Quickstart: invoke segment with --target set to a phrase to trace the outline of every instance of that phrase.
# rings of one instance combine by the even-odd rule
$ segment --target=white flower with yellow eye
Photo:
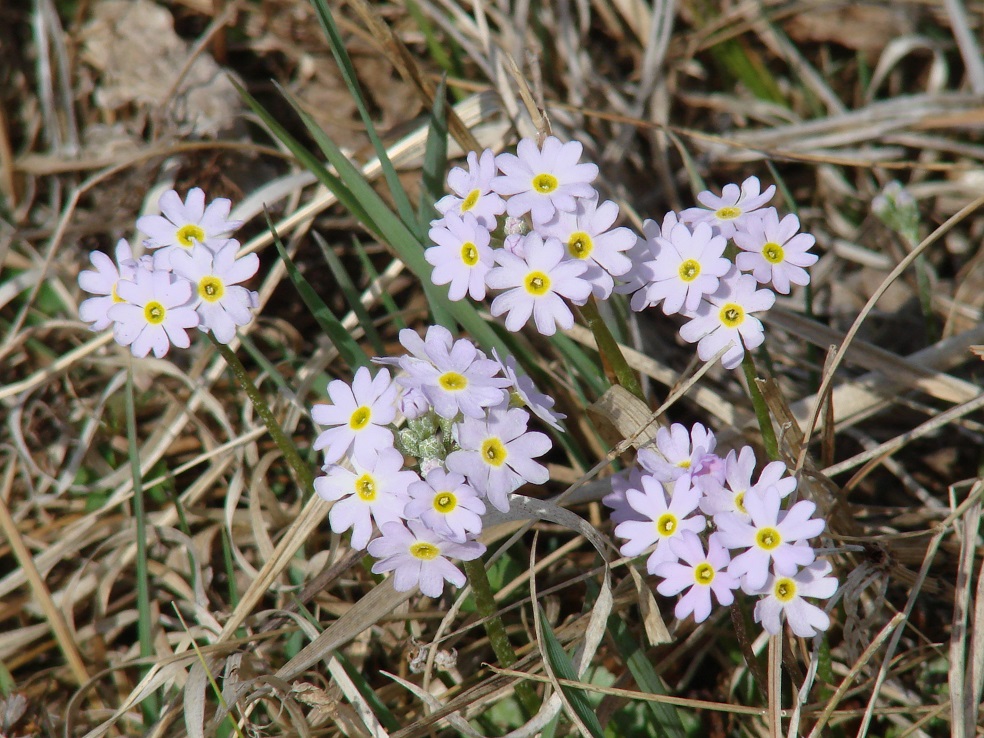
[[[197,244],[189,252],[177,251],[171,255],[171,266],[174,273],[190,281],[193,286],[193,304],[201,319],[200,330],[211,331],[219,343],[227,344],[234,338],[237,327],[248,324],[252,318],[251,308],[258,307],[257,293],[238,285],[253,276],[259,268],[259,258],[253,253],[237,259],[238,242],[231,239],[214,252],[202,244]]]
[[[175,190],[169,190],[160,197],[158,205],[163,215],[149,215],[138,218],[135,226],[149,237],[143,243],[148,248],[157,250],[154,255],[156,268],[169,268],[171,253],[189,251],[198,242],[214,250],[220,247],[232,232],[240,226],[241,222],[227,220],[231,210],[231,201],[225,198],[217,198],[205,206],[205,193],[199,188],[192,188],[183,203]]]

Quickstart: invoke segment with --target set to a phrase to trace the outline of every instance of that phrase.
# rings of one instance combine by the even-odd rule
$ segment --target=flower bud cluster
[[[158,359],[165,356],[172,345],[183,349],[191,346],[187,329],[195,328],[212,333],[217,341],[228,344],[238,328],[250,322],[253,310],[258,306],[257,293],[239,285],[255,274],[259,266],[258,256],[251,254],[237,258],[240,243],[229,236],[241,223],[228,220],[231,204],[227,198],[217,198],[206,206],[204,191],[194,187],[183,202],[174,190],[167,191],[160,197],[159,206],[164,215],[143,216],[136,221],[137,228],[148,236],[142,244],[154,252],[136,259],[129,243],[122,238],[116,246],[115,261],[100,251],[92,251],[89,257],[94,269],[80,272],[79,287],[94,296],[83,301],[79,308],[80,318],[96,332],[112,327],[115,340],[122,346],[128,346],[135,357],[145,357],[151,350]]]
[[[797,485],[780,461],[767,464],[753,484],[756,459],[750,446],[722,457],[715,453],[716,441],[713,433],[698,423],[689,430],[679,424],[658,430],[654,448],[642,448],[637,456],[640,467],[613,479],[613,490],[604,500],[617,524],[614,535],[625,540],[619,551],[626,556],[636,556],[652,548],[647,560],[647,571],[661,579],[656,591],[668,596],[684,593],[675,606],[675,615],[682,619],[692,614],[696,622],[707,620],[712,610],[712,598],[722,605],[732,605],[736,589],[757,598],[753,616],[771,635],[779,634],[783,618],[797,636],[810,637],[830,627],[827,613],[804,598],[829,599],[838,588],[828,561],[819,561],[809,541],[820,535],[826,523],[814,517],[815,504],[802,500],[783,508],[783,501],[790,499]]]
[[[375,363],[386,365],[373,376],[368,367],[359,368],[350,384],[336,379],[327,385],[331,404],[314,405],[312,419],[326,429],[316,438],[315,449],[324,450],[324,475],[314,481],[319,496],[333,503],[328,521],[336,534],[351,529],[351,545],[376,557],[373,573],[394,572],[394,586],[403,592],[417,585],[426,596],[440,597],[446,581],[461,587],[466,579],[450,559],[473,560],[486,550],[477,540],[488,504],[506,513],[510,495],[526,482],[544,484],[549,476],[546,468],[535,460],[553,445],[544,433],[526,430],[530,419],[528,410],[556,428],[564,416],[553,411],[554,400],[537,392],[529,377],[518,373],[513,357],[490,359],[468,339],[455,340],[446,328],[431,325],[423,337],[409,328],[400,332],[400,341],[409,353],[400,357],[378,357]],[[407,420],[405,427],[397,428],[400,414]],[[399,368],[394,379],[388,367]]]

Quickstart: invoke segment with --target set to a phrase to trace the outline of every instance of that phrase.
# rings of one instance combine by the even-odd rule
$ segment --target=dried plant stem
[[[757,374],[754,360],[750,352],[746,350],[741,363],[748,387],[749,394],[752,401],[756,417],[761,431],[766,452],[770,460],[780,460],[778,444],[772,424],[771,418],[763,396],[756,382]]]
[[[136,420],[132,358],[128,367],[125,398],[128,448],[133,484],[133,505],[136,529],[136,578],[137,582],[138,638],[141,657],[154,657],[153,636],[153,624],[150,607],[150,593],[146,538],[147,522],[139,452],[136,435]],[[141,704],[145,724],[148,728],[159,716],[159,705],[157,693],[151,693]],[[143,667],[144,675],[151,667]]]
[[[232,371],[237,381],[246,393],[287,463],[294,473],[296,480],[306,494],[312,494],[314,477],[309,466],[301,457],[294,443],[284,432],[238,357],[228,346],[219,342],[209,333],[210,338]]]
[[[642,400],[646,400],[635,373],[628,364],[621,351],[620,347],[601,316],[594,298],[590,297],[585,305],[579,308],[581,314],[594,336],[603,363],[614,375],[617,383]]]
[[[483,619],[485,629],[496,657],[503,668],[510,668],[518,659],[514,649],[508,637],[503,621],[499,615],[494,596],[483,561],[480,558],[463,562],[465,572],[472,590],[477,612]],[[528,717],[536,714],[539,709],[539,701],[535,692],[531,685],[525,682],[516,682],[516,695]]]

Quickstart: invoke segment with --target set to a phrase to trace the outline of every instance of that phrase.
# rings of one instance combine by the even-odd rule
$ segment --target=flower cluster
[[[631,304],[636,311],[659,305],[666,315],[679,314],[690,320],[680,330],[685,341],[697,344],[698,355],[705,362],[722,350],[722,365],[731,370],[739,365],[746,349],[758,347],[764,340],[763,324],[755,315],[772,307],[776,293],[789,294],[792,286],[809,283],[807,268],[819,258],[809,251],[816,239],[800,230],[800,222],[793,213],[780,218],[775,208],[765,206],[776,192],[774,184],[763,191],[757,177],[748,177],[741,185],[727,184],[719,196],[707,190],[697,195],[701,206],[667,214],[660,223],[646,219],[641,238],[625,227],[613,227],[619,213],[616,203],[603,200],[591,184],[599,170],[593,163],[579,163],[583,146],[548,136],[540,147],[531,139],[520,140],[515,153],[469,152],[466,168],[453,168],[448,177],[449,194],[435,204],[442,217],[432,222],[429,236],[433,244],[425,253],[435,285],[449,285],[449,298],[483,300],[488,290],[499,291],[490,304],[493,316],[505,315],[506,328],[517,332],[532,318],[539,333],[547,335],[572,327],[574,318],[568,303],[583,306],[589,298],[608,299],[614,291],[632,295]]]
[[[512,331],[519,331],[532,317],[538,331],[546,336],[573,326],[573,314],[567,302],[583,306],[592,294],[599,299],[609,298],[614,288],[614,277],[626,274],[633,264],[625,254],[635,243],[635,235],[625,227],[613,227],[620,210],[612,201],[600,202],[599,194],[591,185],[599,170],[595,164],[578,163],[583,150],[579,142],[564,143],[550,135],[540,147],[531,139],[520,140],[516,153],[469,152],[466,169],[454,167],[447,178],[451,193],[435,204],[442,217],[432,222],[429,237],[434,244],[425,253],[426,260],[434,267],[431,278],[436,285],[449,285],[449,299],[459,300],[468,295],[475,300],[484,300],[487,290],[499,291],[490,305],[493,316],[505,315],[505,326]],[[501,229],[499,217],[505,215]]]
[[[774,184],[762,192],[758,178],[749,176],[740,186],[728,183],[719,197],[706,190],[697,196],[701,206],[666,215],[661,224],[648,219],[644,224],[644,234],[630,254],[636,263],[632,279],[617,289],[632,294],[631,307],[637,311],[660,304],[665,315],[680,314],[690,320],[681,327],[681,336],[690,343],[697,343],[698,356],[705,362],[723,349],[722,365],[731,370],[739,365],[746,349],[758,347],[765,340],[762,324],[754,314],[768,310],[775,302],[774,291],[788,295],[792,285],[806,285],[810,278],[805,268],[816,262],[818,257],[808,251],[816,243],[812,235],[799,233],[800,223],[795,215],[789,214],[780,219],[775,207],[764,207],[776,192]],[[733,262],[726,256],[729,238],[738,252]],[[758,289],[758,285],[771,285],[772,289]]]
[[[324,475],[314,481],[319,496],[335,503],[328,514],[331,527],[336,534],[351,529],[351,545],[376,557],[373,573],[394,572],[394,584],[401,592],[417,585],[426,596],[440,597],[445,580],[462,587],[465,578],[450,559],[473,560],[486,550],[477,540],[488,503],[502,512],[509,511],[509,495],[526,482],[543,484],[549,476],[546,468],[536,460],[552,447],[546,434],[527,430],[530,417],[528,410],[555,427],[564,416],[553,411],[553,400],[537,391],[530,378],[518,372],[513,358],[488,357],[467,339],[455,340],[446,328],[431,325],[423,337],[409,328],[400,332],[400,341],[409,354],[375,359],[384,366],[374,376],[366,366],[357,370],[351,384],[336,379],[327,385],[331,404],[315,405],[311,414],[316,423],[327,428],[315,440],[315,448],[324,451]],[[405,427],[396,430],[398,415],[408,420]],[[400,370],[394,379],[388,366]],[[408,469],[405,457],[416,460]]]
[[[237,259],[240,244],[229,236],[241,223],[228,220],[231,204],[228,199],[217,198],[206,206],[204,191],[194,187],[183,202],[174,190],[165,192],[158,202],[163,215],[143,216],[136,221],[137,228],[148,236],[142,244],[154,252],[136,259],[129,243],[124,238],[117,243],[114,260],[100,251],[92,251],[90,260],[94,269],[79,273],[79,286],[93,296],[80,303],[79,316],[94,332],[112,327],[115,340],[122,346],[128,346],[135,357],[145,357],[151,350],[158,359],[165,356],[171,346],[189,348],[190,340],[187,330],[195,327],[212,333],[217,341],[229,344],[239,326],[246,325],[252,318],[251,309],[258,307],[257,294],[240,285],[256,273],[260,262],[254,253]]]
[[[656,590],[667,597],[684,592],[674,611],[678,619],[691,615],[700,623],[712,613],[712,598],[722,605],[731,605],[736,590],[758,597],[753,616],[771,634],[779,634],[783,616],[796,636],[811,637],[829,627],[829,615],[805,598],[828,599],[838,588],[829,562],[818,560],[809,540],[821,535],[825,521],[813,517],[816,505],[803,499],[783,510],[783,503],[796,489],[796,479],[786,476],[783,462],[770,462],[753,484],[756,459],[750,446],[720,458],[713,433],[696,423],[690,431],[680,424],[658,430],[654,448],[641,449],[638,456],[639,467],[613,480],[613,491],[603,500],[612,510],[616,536],[625,540],[619,551],[626,556],[636,556],[650,549],[646,570],[661,579]]]

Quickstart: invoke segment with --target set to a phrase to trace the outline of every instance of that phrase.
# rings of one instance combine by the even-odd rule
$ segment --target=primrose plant
[[[764,343],[764,329],[759,316],[773,306],[777,296],[809,283],[807,268],[816,262],[813,236],[800,232],[799,218],[768,206],[776,187],[763,188],[756,177],[697,195],[700,205],[644,222],[642,237],[617,225],[618,205],[602,199],[592,185],[599,169],[581,161],[582,145],[548,136],[539,147],[531,138],[519,142],[516,153],[470,152],[466,168],[453,168],[448,177],[449,194],[435,205],[441,217],[431,223],[431,246],[426,252],[434,284],[449,285],[449,298],[482,300],[492,292],[491,314],[505,317],[505,328],[517,332],[531,320],[543,336],[574,325],[571,307],[609,298],[615,292],[631,295],[630,305],[636,312],[652,307],[685,320],[679,332],[705,362],[720,354],[725,369],[738,368],[748,351]],[[615,478],[607,498],[623,556],[647,554],[646,570],[660,580],[657,590],[667,596],[683,593],[674,611],[680,619],[692,614],[699,623],[711,615],[713,604],[732,605],[737,590],[757,598],[753,615],[772,635],[779,632],[784,618],[797,636],[813,636],[829,627],[829,615],[810,601],[830,599],[838,586],[829,562],[819,561],[812,543],[826,527],[811,501],[792,502],[797,483],[780,461],[767,464],[753,484],[756,459],[751,446],[717,456],[715,435],[698,423],[689,429],[677,423],[658,432],[654,446],[640,449],[637,468]],[[456,436],[476,445],[469,430]],[[504,499],[489,488],[489,501]]]

